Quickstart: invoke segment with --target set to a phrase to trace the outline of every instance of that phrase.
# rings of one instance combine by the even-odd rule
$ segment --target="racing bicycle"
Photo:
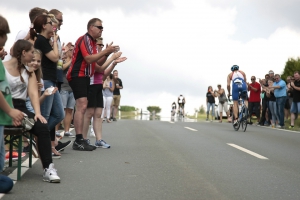
[[[234,124],[234,114],[232,114],[232,124],[235,131],[238,131],[240,127],[241,125],[244,132],[246,131],[248,122],[247,123],[248,115],[248,109],[244,102],[244,101],[241,97],[241,93],[239,93],[238,106],[238,119],[236,124]],[[229,101],[231,101],[230,98]]]

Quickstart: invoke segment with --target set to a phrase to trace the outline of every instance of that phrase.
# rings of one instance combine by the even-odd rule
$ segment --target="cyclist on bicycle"
[[[181,94],[178,98],[178,105],[179,111],[181,107],[182,109],[182,113],[184,118],[184,111],[185,97],[182,95]]]
[[[176,103],[174,101],[172,104],[171,115],[174,116],[176,112]]]
[[[247,92],[246,75],[243,71],[239,70],[239,66],[238,65],[234,65],[230,68],[232,72],[228,74],[227,78],[227,82],[228,98],[230,95],[231,94],[233,102],[233,108],[234,124],[236,124],[238,119],[238,100],[240,95],[243,100],[244,100],[246,106],[248,107],[247,96]],[[232,94],[231,91],[231,82],[232,84]]]

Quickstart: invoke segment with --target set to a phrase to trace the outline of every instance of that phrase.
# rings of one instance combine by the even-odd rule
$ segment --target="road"
[[[22,176],[22,180],[17,182],[11,193],[4,196],[2,200],[19,199],[53,199],[57,200],[70,199],[74,200],[91,199],[122,200],[235,200],[249,199],[258,200],[278,199],[291,200],[300,199],[300,133],[263,127],[249,126],[246,132],[234,131],[230,123],[190,122],[147,121],[131,120],[121,120],[109,124],[103,123],[104,139],[111,145],[111,149],[98,149],[92,152],[80,152],[72,150],[70,145],[64,152],[61,159],[54,160],[58,173],[62,180],[61,184],[52,184],[41,181],[42,170],[40,160]]]

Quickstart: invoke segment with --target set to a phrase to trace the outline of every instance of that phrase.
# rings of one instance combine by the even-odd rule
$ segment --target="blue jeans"
[[[284,108],[286,100],[286,96],[282,96],[284,97],[280,97],[276,98],[277,109],[277,113],[279,118],[279,124],[280,126],[284,126]]]
[[[210,108],[211,106],[212,108],[212,116],[215,117],[215,103],[209,103],[208,101],[207,106],[207,116],[209,114]]]
[[[291,113],[298,114],[300,113],[300,102],[292,102],[292,104],[290,110]]]
[[[26,104],[27,110],[33,113],[35,113],[35,112],[32,106],[31,101],[29,97],[27,97],[26,100]]]
[[[276,123],[276,119],[279,120],[279,118],[277,112],[277,106],[275,101],[269,101],[269,109],[271,113],[271,117],[268,118],[272,118],[272,122],[275,124]]]
[[[0,125],[0,172],[2,172],[4,168],[5,158],[5,152],[4,137],[4,126]]]
[[[8,177],[0,174],[0,193],[7,193],[13,188],[13,184],[14,185],[12,180]]]
[[[43,117],[47,120],[49,130],[50,130],[54,129],[56,125],[62,121],[64,119],[65,115],[61,98],[59,93],[58,91],[54,94],[46,97],[44,101],[41,105],[41,113]],[[46,89],[52,86],[55,87],[56,87],[56,83],[52,81],[48,80],[44,80],[44,85],[45,89]]]

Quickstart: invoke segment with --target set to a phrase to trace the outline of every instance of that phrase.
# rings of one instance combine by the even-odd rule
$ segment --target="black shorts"
[[[75,77],[74,79],[73,77],[71,81],[69,81],[69,84],[72,89],[74,96],[75,100],[76,100],[83,97],[88,97],[90,84],[90,78],[88,77]]]
[[[285,107],[284,108],[289,110],[291,107],[289,102],[289,98],[287,98],[285,103]]]
[[[93,84],[95,85],[90,85],[89,93],[88,98],[88,103],[87,107],[90,108],[103,108],[103,96],[102,92],[103,86],[102,84]]]
[[[179,107],[180,107],[184,108],[184,103],[178,103]]]

